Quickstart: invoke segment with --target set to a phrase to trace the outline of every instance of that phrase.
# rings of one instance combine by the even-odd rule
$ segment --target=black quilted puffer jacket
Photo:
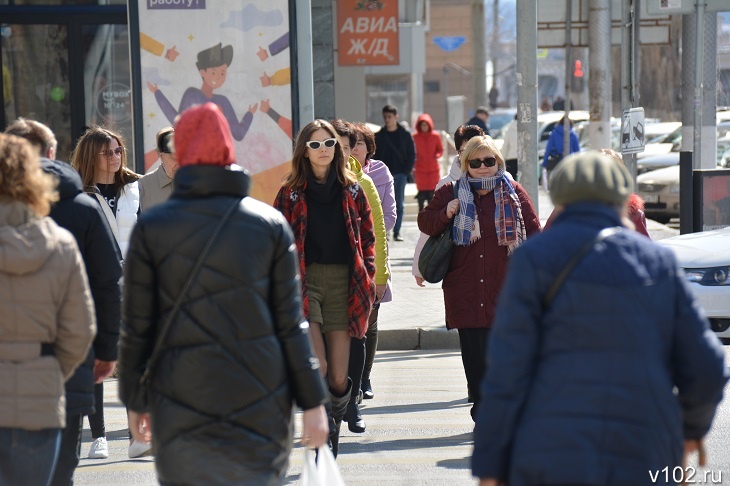
[[[133,232],[125,268],[123,319],[119,361],[121,399],[130,410],[150,412],[158,478],[164,484],[279,484],[285,471],[291,446],[293,401],[306,411],[326,402],[325,388],[319,374],[318,363],[311,350],[307,325],[303,323],[297,256],[290,227],[281,214],[271,207],[246,196],[250,178],[239,168],[198,165],[180,168],[175,177],[175,189],[170,200],[142,214]],[[168,332],[147,393],[139,385],[155,340],[195,262],[230,202],[244,197],[214,243]]]

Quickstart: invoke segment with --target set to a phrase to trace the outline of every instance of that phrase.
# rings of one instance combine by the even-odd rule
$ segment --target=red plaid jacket
[[[357,183],[343,188],[342,193],[342,207],[351,248],[353,265],[349,285],[349,320],[348,327],[350,336],[362,338],[367,331],[368,319],[376,295],[375,288],[375,238],[370,206],[362,189]],[[292,227],[298,252],[302,285],[303,309],[306,318],[309,319],[309,304],[305,265],[304,247],[307,227],[307,205],[305,199],[304,188],[299,190],[282,187],[277,194],[274,205],[285,217]]]

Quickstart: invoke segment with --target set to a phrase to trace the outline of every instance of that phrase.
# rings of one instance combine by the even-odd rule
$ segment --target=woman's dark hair
[[[325,120],[317,119],[304,126],[299,133],[296,139],[295,146],[292,158],[292,171],[284,178],[283,186],[293,189],[302,189],[305,185],[310,174],[312,173],[311,164],[307,156],[307,148],[306,143],[315,131],[322,129],[329,133],[333,138],[337,139],[337,133],[333,126]],[[336,172],[339,183],[344,186],[356,183],[357,179],[354,173],[347,169],[343,151],[339,143],[334,146],[335,151],[332,163],[333,167]]]
[[[342,119],[337,118],[332,120],[331,123],[338,135],[342,137],[347,137],[351,148],[355,145],[357,141],[357,137],[352,124]]]
[[[460,125],[456,130],[454,134],[454,140],[455,146],[458,151],[462,144],[465,143],[472,138],[476,136],[483,136],[484,132],[479,126],[475,125]]]
[[[376,149],[376,144],[374,135],[372,131],[366,123],[358,122],[353,124],[354,130],[362,135],[364,143],[366,144],[366,148],[367,152],[365,160],[361,163],[365,164],[369,160],[370,160],[375,153]]]

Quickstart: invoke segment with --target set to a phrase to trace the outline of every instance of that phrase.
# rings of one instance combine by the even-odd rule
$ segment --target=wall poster
[[[133,70],[139,78],[140,113],[135,113],[136,134],[142,138],[145,172],[156,162],[155,135],[161,128],[172,125],[177,115],[189,107],[209,101],[219,106],[230,125],[238,164],[247,169],[252,177],[252,196],[271,204],[284,174],[289,170],[292,153],[293,124],[292,103],[292,71],[290,51],[290,1],[284,0],[137,0],[137,9],[130,10],[130,23],[134,22],[135,10],[139,37],[138,44],[132,41],[132,50],[138,45],[138,55],[132,52]],[[139,60],[138,70],[134,66],[135,58]]]

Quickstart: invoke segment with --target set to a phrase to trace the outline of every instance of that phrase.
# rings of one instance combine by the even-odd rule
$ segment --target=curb
[[[390,329],[378,330],[378,350],[389,351],[428,350],[444,349],[447,350],[460,350],[459,336],[457,332],[450,332],[443,328],[439,329],[429,328],[415,328],[413,329]]]

